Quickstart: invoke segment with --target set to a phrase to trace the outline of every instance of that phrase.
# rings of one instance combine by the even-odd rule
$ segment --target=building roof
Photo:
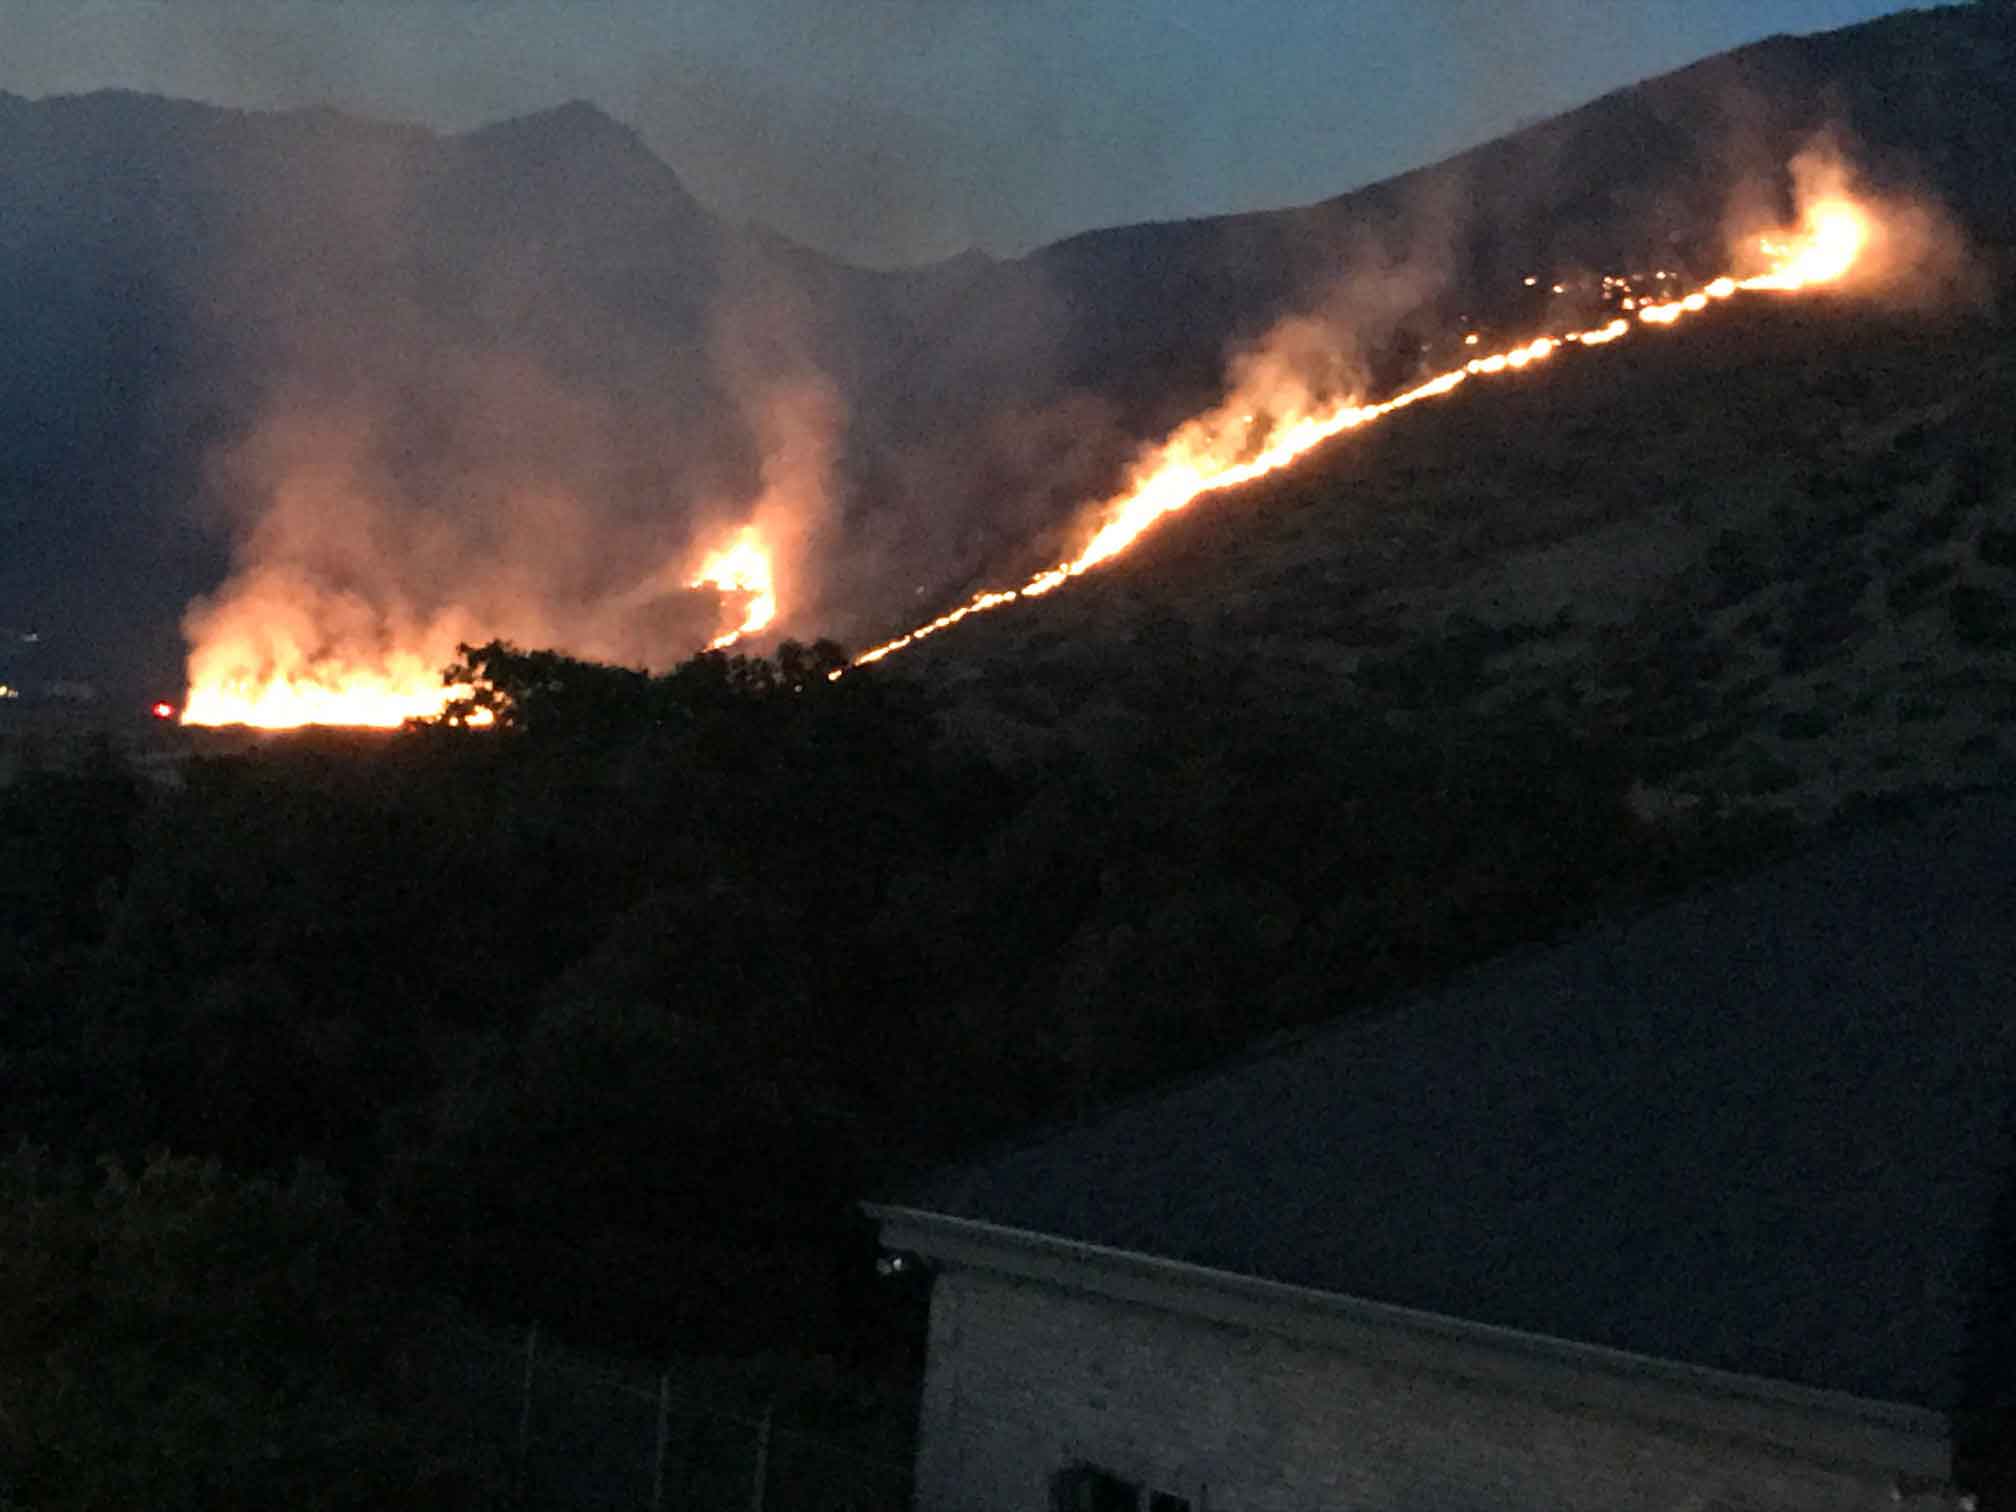
[[[1968,1314],[1980,1289],[1989,1219],[2009,1172],[2011,1057],[2016,1053],[2016,798],[1982,797],[1851,834],[1740,881],[1497,964],[1383,1014],[1349,1020],[1007,1152],[929,1179],[902,1200],[906,1208],[1688,1363],[1940,1410],[1958,1405]]]

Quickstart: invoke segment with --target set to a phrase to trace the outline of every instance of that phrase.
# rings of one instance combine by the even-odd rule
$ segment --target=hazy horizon
[[[1888,0],[1660,0],[1628,15],[1598,0],[1441,0],[1403,12],[1348,0],[1324,8],[1186,0],[1078,12],[1061,0],[745,0],[697,0],[674,13],[641,0],[612,0],[588,17],[542,0],[358,0],[354,3],[108,0],[82,8],[55,0],[0,0],[10,35],[0,88],[33,98],[120,88],[254,110],[321,106],[454,132],[584,99],[634,128],[703,203],[728,219],[755,222],[831,255],[868,266],[928,262],[971,248],[1006,257],[1096,227],[1306,204],[1420,166],[1618,88],[1776,32],[1828,30],[1906,8]]]

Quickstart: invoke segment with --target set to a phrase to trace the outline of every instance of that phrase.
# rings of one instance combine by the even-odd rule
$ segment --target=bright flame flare
[[[774,620],[778,607],[770,555],[753,525],[743,527],[732,544],[707,556],[689,586],[696,588],[712,588],[724,593],[749,596],[741,624],[711,641],[706,649],[720,651],[746,636],[760,632]]]
[[[312,725],[397,729],[409,720],[439,717],[452,701],[472,696],[470,685],[443,685],[438,667],[428,667],[420,657],[393,657],[386,669],[318,668],[292,677],[230,678],[193,686],[179,719],[184,725],[249,727],[274,731]],[[473,727],[493,723],[491,711],[476,709],[465,722]]]
[[[1472,378],[1523,370],[1547,359],[1565,345],[1604,347],[1631,334],[1631,322],[1618,318],[1601,327],[1537,339],[1504,352],[1476,358],[1377,404],[1347,402],[1317,413],[1299,415],[1275,426],[1260,454],[1244,458],[1245,430],[1223,423],[1234,410],[1247,419],[1254,408],[1267,406],[1269,396],[1239,392],[1211,415],[1185,424],[1137,465],[1131,490],[1106,503],[1103,521],[1078,556],[1034,575],[1019,588],[985,590],[955,609],[853,658],[855,667],[875,663],[973,615],[1047,593],[1128,549],[1155,521],[1184,508],[1203,495],[1241,485],[1288,466],[1325,441],[1425,400],[1442,397]],[[1763,237],[1758,245],[1769,262],[1766,272],[1746,278],[1723,275],[1680,299],[1660,303],[1622,302],[1645,325],[1672,325],[1742,291],[1794,292],[1840,280],[1855,266],[1872,237],[1870,216],[1852,201],[1836,196],[1809,206],[1796,237]]]
[[[1839,197],[1822,200],[1809,208],[1804,218],[1804,238],[1787,244],[1765,237],[1760,245],[1775,261],[1769,273],[1744,281],[1740,286],[1747,289],[1789,291],[1838,281],[1852,269],[1868,245],[1873,231],[1868,216],[1851,201]]]
[[[329,605],[304,581],[290,578],[273,583],[260,613],[234,616],[227,633],[207,633],[190,661],[190,693],[178,716],[181,724],[283,730],[312,725],[396,729],[410,720],[440,718],[452,704],[474,694],[468,684],[444,684],[441,672],[457,640],[456,627],[430,626],[395,649],[341,655],[315,639],[316,628],[329,619],[362,614],[359,604]],[[740,625],[710,642],[708,649],[720,649],[766,627],[776,617],[777,601],[769,554],[754,527],[744,528],[728,546],[709,555],[687,585],[747,596]],[[492,711],[476,707],[461,720],[471,728],[494,724]]]

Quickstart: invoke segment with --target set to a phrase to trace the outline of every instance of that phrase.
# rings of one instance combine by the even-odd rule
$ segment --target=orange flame
[[[194,681],[179,720],[184,724],[204,726],[238,725],[273,730],[323,725],[395,729],[410,719],[439,717],[451,701],[471,695],[471,687],[444,685],[438,666],[417,655],[391,655],[381,667],[358,667],[345,663],[319,663],[290,674],[228,676],[209,681]],[[476,710],[467,723],[480,726],[493,722],[488,710]]]
[[[1631,334],[1631,322],[1618,317],[1602,327],[1539,338],[1503,352],[1476,358],[1379,403],[1347,402],[1309,414],[1294,395],[1241,391],[1212,413],[1184,425],[1137,464],[1131,488],[1099,509],[1101,522],[1076,557],[1037,573],[1019,588],[984,590],[954,609],[854,658],[853,666],[873,664],[976,614],[1045,594],[1127,550],[1153,523],[1209,494],[1238,486],[1289,466],[1326,440],[1426,400],[1443,397],[1473,378],[1520,371],[1545,361],[1565,345],[1604,347]],[[1742,291],[1793,292],[1840,280],[1855,266],[1873,235],[1870,215],[1846,197],[1829,197],[1808,208],[1798,233],[1760,239],[1760,250],[1769,261],[1765,272],[1749,277],[1722,276],[1680,299],[1655,304],[1627,298],[1621,304],[1646,325],[1672,325]],[[1288,415],[1274,424],[1263,450],[1249,457],[1245,426],[1255,410]],[[1605,290],[1629,288],[1629,280],[1604,280]]]
[[[380,609],[361,597],[327,590],[304,574],[274,567],[246,575],[229,595],[193,606],[184,623],[193,645],[188,664],[189,692],[178,717],[184,725],[241,725],[271,730],[318,724],[395,728],[409,719],[439,716],[453,699],[468,696],[469,688],[444,686],[442,674],[460,637],[453,622],[388,622]]]
[[[187,625],[195,645],[189,657],[189,693],[178,717],[183,724],[206,726],[238,725],[275,730],[316,725],[395,729],[409,720],[437,718],[473,691],[468,685],[445,685],[441,674],[459,641],[483,639],[471,615],[447,617],[436,623],[387,623],[362,599],[326,592],[299,574],[275,569],[251,576],[233,596],[192,609]],[[724,648],[772,623],[778,608],[769,554],[754,527],[743,529],[730,545],[707,556],[697,574],[653,577],[642,593],[614,601],[616,609],[653,598],[669,580],[683,587],[707,587],[744,598],[739,625],[714,639],[708,649]],[[477,708],[466,717],[470,727],[494,723],[491,712]]]
[[[1762,249],[1775,260],[1769,272],[1741,282],[1740,288],[1760,290],[1795,291],[1840,280],[1853,268],[1869,244],[1873,230],[1868,215],[1852,201],[1837,197],[1823,200],[1810,207],[1804,218],[1804,237],[1787,243],[1768,237],[1761,240]]]
[[[707,556],[689,586],[712,588],[726,594],[747,596],[742,623],[710,641],[707,650],[721,650],[752,634],[759,633],[774,620],[778,607],[770,555],[754,526],[745,526],[730,545]]]

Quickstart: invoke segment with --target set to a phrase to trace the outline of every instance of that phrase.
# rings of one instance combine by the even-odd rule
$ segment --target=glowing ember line
[[[1541,338],[1503,352],[1478,357],[1377,404],[1346,402],[1322,414],[1301,418],[1277,430],[1263,451],[1247,460],[1225,463],[1189,456],[1180,429],[1153,454],[1157,461],[1130,491],[1107,503],[1103,522],[1077,557],[1039,572],[1019,588],[985,590],[951,611],[854,657],[853,665],[866,667],[964,620],[1023,599],[1042,596],[1125,551],[1155,522],[1206,495],[1239,486],[1288,466],[1325,441],[1418,403],[1447,395],[1472,378],[1521,371],[1545,361],[1566,344],[1595,348],[1624,339],[1634,327],[1621,317],[1601,327]],[[1621,301],[1645,325],[1670,326],[1742,291],[1793,292],[1838,280],[1852,268],[1868,244],[1871,228],[1866,214],[1848,200],[1834,199],[1815,204],[1804,217],[1805,236],[1792,244],[1764,238],[1760,247],[1773,260],[1768,272],[1743,279],[1725,275],[1680,298],[1665,302]],[[1479,337],[1469,334],[1464,344],[1475,345]]]
[[[1590,347],[1606,345],[1629,334],[1630,324],[1620,317],[1604,327],[1590,331],[1570,333],[1562,338],[1563,342]]]

